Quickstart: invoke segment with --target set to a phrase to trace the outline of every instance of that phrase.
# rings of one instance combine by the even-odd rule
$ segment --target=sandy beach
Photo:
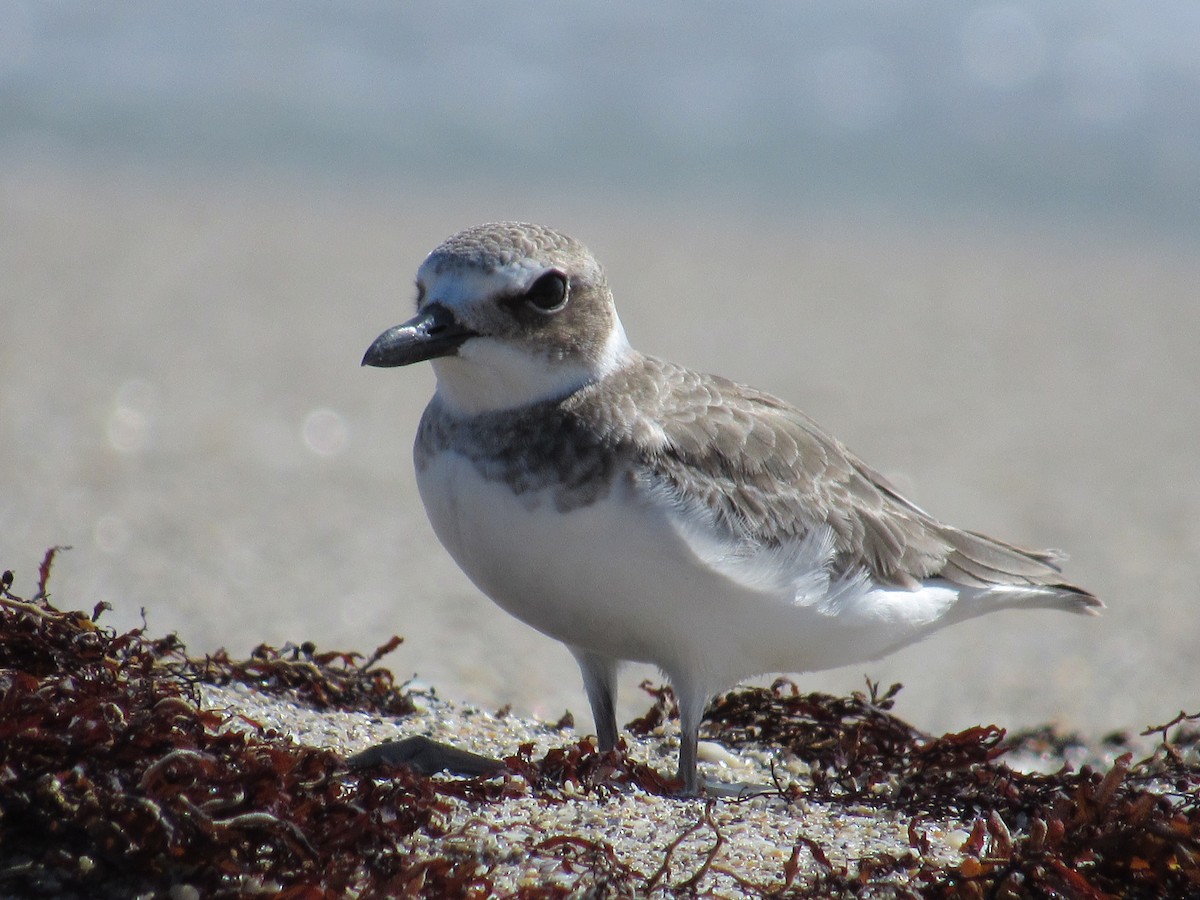
[[[432,390],[431,372],[359,370],[360,355],[376,333],[408,316],[412,276],[423,255],[447,234],[474,222],[510,217],[546,221],[582,238],[605,263],[629,337],[640,349],[763,387],[803,408],[938,517],[1019,543],[1067,550],[1067,574],[1109,604],[1097,621],[1044,613],[1003,615],[954,628],[880,663],[802,677],[803,687],[844,692],[872,679],[906,684],[896,711],[931,732],[998,720],[1015,727],[1051,721],[1092,734],[1139,728],[1196,705],[1200,523],[1200,405],[1197,401],[1200,263],[1188,241],[1135,229],[1041,220],[805,212],[787,218],[716,197],[711,203],[473,189],[324,183],[307,178],[198,175],[12,157],[0,175],[0,423],[0,563],[28,581],[48,545],[72,545],[56,566],[56,586],[82,605],[120,597],[113,624],[130,627],[145,604],[155,631],[181,630],[195,651],[310,639],[325,647],[364,647],[393,632],[408,639],[391,664],[469,703],[556,719],[567,709],[588,720],[576,670],[565,649],[502,614],[459,573],[429,530],[415,490],[409,450],[419,414]],[[650,672],[634,668],[622,681],[625,717],[645,705],[632,687]]]

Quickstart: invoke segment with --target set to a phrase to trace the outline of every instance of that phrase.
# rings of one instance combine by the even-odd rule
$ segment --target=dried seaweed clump
[[[915,878],[927,896],[1187,897],[1200,895],[1200,730],[1193,726],[1198,717],[1181,715],[1144,733],[1159,733],[1162,741],[1154,755],[1135,764],[1130,753],[1122,754],[1107,772],[1063,769],[1049,776],[1012,771],[999,757],[1011,750],[1002,729],[987,725],[937,737],[919,732],[890,713],[899,684],[880,694],[876,684],[847,698],[801,693],[793,683],[780,679],[768,689],[743,689],[720,698],[710,711],[705,736],[731,744],[751,742],[788,748],[810,765],[813,784],[803,790],[807,796],[911,813],[910,838],[915,849],[924,850],[920,824],[927,818],[954,816],[973,824],[961,864],[951,873],[920,870]],[[797,795],[802,788],[780,786],[783,795]]]
[[[483,807],[517,798],[569,809],[584,795],[600,802],[633,786],[662,796],[674,787],[650,767],[580,740],[535,758],[530,744],[505,761],[507,773],[470,779],[431,778],[404,767],[351,771],[331,752],[304,747],[241,716],[236,723],[198,706],[198,683],[238,681],[320,706],[400,712],[408,701],[378,660],[398,638],[365,660],[355,654],[321,654],[313,648],[258,648],[251,660],[191,659],[175,636],[152,640],[140,628],[121,635],[99,624],[104,603],[90,613],[58,611],[46,595],[53,550],[39,568],[38,590],[30,600],[14,595],[9,572],[0,581],[0,897],[236,897],[264,893],[287,898],[515,896],[692,896],[705,891],[710,875],[731,878],[748,897],[909,896],[941,897],[1200,897],[1200,731],[1186,715],[1153,729],[1162,739],[1156,754],[1135,764],[1127,753],[1105,772],[1018,773],[1004,765],[1005,733],[991,725],[937,738],[921,733],[889,713],[897,688],[841,698],[801,693],[788,682],[728,694],[711,709],[705,736],[731,744],[782,746],[798,754],[811,769],[811,783],[778,785],[782,800],[820,800],[901,811],[908,816],[909,851],[835,867],[814,840],[800,836],[778,871],[728,872],[719,856],[725,840],[715,801],[704,805],[697,822],[670,842],[656,871],[636,872],[601,834],[528,834],[518,842],[489,822]],[[964,822],[964,858],[952,869],[929,862],[928,819],[947,817]],[[569,884],[500,882],[513,857],[574,878]],[[655,704],[634,729],[652,729],[671,715],[671,692],[657,688]],[[800,859],[812,857],[823,872],[814,879],[800,877]],[[707,845],[697,863],[685,862],[684,843]]]
[[[121,635],[98,624],[103,604],[91,614],[60,611],[50,604],[45,589],[54,550],[43,563],[37,595],[28,600],[11,593],[12,574],[0,577],[0,830],[0,895],[36,897],[127,897],[135,894],[228,897],[264,892],[302,898],[403,894],[415,884],[451,893],[476,878],[474,860],[415,861],[407,853],[403,839],[419,830],[439,834],[450,802],[435,791],[431,780],[401,770],[384,780],[347,774],[340,758],[326,751],[296,746],[284,738],[229,728],[221,715],[198,708],[194,684],[221,663],[190,661],[174,636],[150,641],[140,628]],[[257,671],[253,662],[229,666],[230,673]]]
[[[394,716],[408,715],[414,709],[411,699],[396,683],[391,671],[378,665],[382,657],[396,649],[404,639],[394,636],[364,660],[362,653],[337,651],[321,652],[310,641],[277,649],[263,643],[254,648],[249,660],[234,660],[223,648],[202,660],[188,660],[187,672],[205,682],[221,685],[233,682],[246,684],[263,693],[294,696],[318,709],[367,710]]]

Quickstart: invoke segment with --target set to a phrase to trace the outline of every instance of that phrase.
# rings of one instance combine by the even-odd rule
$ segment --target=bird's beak
[[[463,342],[476,334],[457,322],[452,312],[440,304],[434,303],[425,307],[413,318],[382,333],[369,347],[362,361],[363,366],[386,367],[401,366],[436,358],[455,354]]]

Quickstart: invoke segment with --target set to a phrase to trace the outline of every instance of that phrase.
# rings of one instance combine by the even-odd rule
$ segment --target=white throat
[[[479,337],[469,339],[459,349],[457,355],[435,359],[432,363],[437,379],[437,395],[451,411],[463,415],[471,415],[514,408],[569,394],[590,383],[600,380],[623,366],[633,352],[620,322],[616,320],[598,360],[555,360],[539,354],[532,354],[515,345],[495,338]]]

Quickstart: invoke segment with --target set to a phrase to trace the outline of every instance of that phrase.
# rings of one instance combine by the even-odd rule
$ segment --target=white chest
[[[691,619],[688,608],[712,595],[712,572],[698,562],[671,527],[664,513],[639,499],[631,486],[620,476],[602,499],[561,512],[555,506],[552,490],[514,492],[506,482],[484,478],[468,459],[448,450],[430,458],[418,473],[418,485],[430,522],[443,545],[476,586],[508,612],[553,638],[621,658],[664,664],[680,650],[677,631]]]
[[[732,563],[717,541],[697,540],[679,523],[679,511],[637,490],[632,481],[620,475],[600,500],[561,511],[555,506],[553,488],[515,492],[505,480],[484,477],[468,458],[448,448],[425,458],[418,472],[418,485],[430,522],[443,545],[476,586],[509,613],[557,640],[615,658],[653,663],[670,673],[687,672],[707,683],[725,685],[765,672],[821,669],[876,657],[927,633],[950,598],[857,585],[832,605],[820,578],[822,554],[807,562],[802,552],[788,565],[800,564],[789,579],[745,577],[748,566],[772,564],[772,555],[751,563]],[[917,607],[928,600],[940,609],[931,615]]]

